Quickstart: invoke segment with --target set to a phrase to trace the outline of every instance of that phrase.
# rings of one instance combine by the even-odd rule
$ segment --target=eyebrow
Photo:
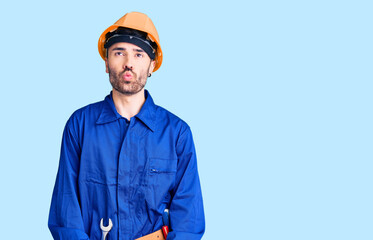
[[[112,49],[112,51],[119,50],[120,50],[122,51],[127,49],[123,48],[117,47],[117,48]]]
[[[125,48],[117,47],[113,49],[111,50],[113,51],[117,51],[115,50],[124,51],[127,49]],[[145,52],[143,50],[139,48],[140,49],[133,49],[133,51],[140,52]]]

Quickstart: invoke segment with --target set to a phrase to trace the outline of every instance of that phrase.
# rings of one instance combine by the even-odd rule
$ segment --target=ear
[[[156,64],[155,60],[151,60],[150,67],[149,65],[149,70],[148,74],[154,73],[153,72],[153,71],[155,67],[155,62]]]
[[[106,73],[109,73],[108,62],[107,58],[105,58],[105,63]]]

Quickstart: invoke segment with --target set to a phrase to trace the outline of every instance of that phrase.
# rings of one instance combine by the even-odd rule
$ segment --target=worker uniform
[[[201,239],[205,229],[205,225],[203,205],[195,151],[191,130],[185,122],[160,106],[155,105],[149,92],[145,90],[145,101],[139,113],[128,121],[117,112],[114,105],[112,94],[107,95],[105,100],[84,107],[74,112],[67,122],[63,135],[58,172],[52,198],[48,225],[54,239],[82,239],[101,240],[100,219],[104,218],[104,225],[108,225],[108,218],[112,220],[113,226],[108,236],[109,240],[128,240],[135,239],[161,229],[162,225],[162,214],[167,207],[170,212],[170,222],[172,231],[168,235],[167,240],[188,240]]]

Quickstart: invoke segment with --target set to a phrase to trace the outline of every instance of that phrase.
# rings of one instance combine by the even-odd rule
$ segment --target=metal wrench
[[[101,240],[106,240],[106,237],[108,233],[111,229],[113,225],[113,224],[110,218],[109,219],[109,224],[108,226],[104,226],[103,223],[103,217],[100,222],[100,227],[102,231],[102,236]]]

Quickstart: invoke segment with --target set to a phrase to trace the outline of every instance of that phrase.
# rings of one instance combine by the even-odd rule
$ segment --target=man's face
[[[147,81],[147,77],[153,70],[155,66],[155,61],[151,60],[147,54],[139,47],[133,44],[124,42],[119,42],[109,47],[108,51],[108,55],[106,61],[106,71],[109,75],[110,82],[114,90],[115,90],[125,95],[133,95],[141,91],[144,87]]]

